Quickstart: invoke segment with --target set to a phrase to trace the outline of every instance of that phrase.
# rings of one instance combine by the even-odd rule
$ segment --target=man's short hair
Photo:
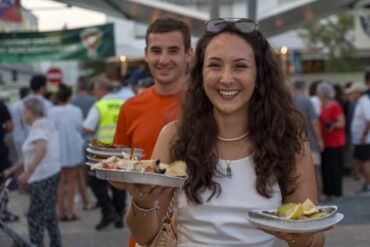
[[[176,18],[165,16],[164,17],[160,17],[158,18],[148,26],[146,33],[145,40],[146,38],[146,45],[148,48],[148,40],[149,34],[154,33],[166,33],[176,31],[180,31],[182,35],[184,43],[185,51],[187,51],[191,46],[191,38],[190,29],[188,25],[184,22]]]
[[[113,87],[112,83],[111,82],[104,79],[102,79],[98,81],[95,84],[95,88],[100,89],[102,89],[106,91],[107,92],[112,92],[114,88]]]
[[[46,87],[47,81],[46,77],[44,75],[40,74],[33,76],[30,81],[30,88],[33,92],[37,91],[42,88],[45,87]]]
[[[91,84],[90,79],[89,81],[88,77],[84,76],[79,76],[77,80],[78,81],[77,84],[79,90],[86,90],[86,91],[90,90],[92,85]]]

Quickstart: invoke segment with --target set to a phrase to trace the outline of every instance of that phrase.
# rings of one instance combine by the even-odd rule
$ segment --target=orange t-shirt
[[[121,106],[114,138],[114,143],[117,144],[125,145],[132,148],[142,148],[144,151],[143,159],[149,159],[151,156],[159,134],[162,128],[167,124],[178,119],[180,108],[180,98],[178,94],[172,95],[161,95],[157,94],[154,85],[140,94],[129,99]]]

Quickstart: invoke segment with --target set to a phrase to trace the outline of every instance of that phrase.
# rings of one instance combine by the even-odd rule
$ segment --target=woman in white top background
[[[56,95],[58,104],[51,109],[49,113],[49,117],[54,123],[61,138],[59,140],[60,154],[62,169],[58,189],[58,209],[59,219],[63,221],[72,221],[80,219],[74,214],[74,199],[77,186],[78,174],[80,167],[83,162],[83,141],[81,129],[83,120],[82,111],[77,107],[71,104],[70,101],[72,94],[72,89],[63,83],[59,85]],[[87,197],[85,188],[85,197]]]
[[[24,172],[20,175],[19,180],[21,184],[29,183],[30,192],[30,204],[27,216],[30,240],[36,246],[44,246],[44,232],[46,228],[48,230],[50,242],[50,246],[57,247],[61,246],[61,238],[58,223],[56,208],[57,189],[59,174],[61,168],[59,156],[59,145],[58,141],[59,137],[53,122],[48,119],[44,116],[44,106],[42,100],[37,97],[30,97],[24,100],[23,117],[25,122],[31,126],[29,133],[22,147]]]
[[[265,232],[252,225],[247,219],[248,210],[258,208],[275,208],[286,202],[303,202],[307,197],[317,204],[317,196],[314,171],[309,148],[304,132],[302,117],[295,107],[271,46],[258,30],[256,22],[246,19],[215,19],[207,22],[206,31],[198,42],[193,59],[188,87],[180,120],[170,124],[162,130],[151,158],[167,163],[183,159],[187,165],[188,178],[182,190],[178,192],[177,211],[178,246],[218,246],[273,246],[277,238],[287,241],[290,246],[323,246],[324,238],[322,233],[297,234],[274,232]],[[133,203],[126,216],[127,224],[137,242],[144,245],[150,243],[160,228],[171,198],[171,189],[157,186],[111,183],[116,186],[127,189],[131,195]],[[157,206],[157,199],[160,205],[160,210],[150,210]]]

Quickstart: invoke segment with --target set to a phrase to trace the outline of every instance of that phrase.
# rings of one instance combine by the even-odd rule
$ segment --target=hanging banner
[[[21,10],[20,5],[20,0],[0,0],[0,19],[2,20],[16,22],[21,22],[22,20],[22,15],[20,11]]]
[[[355,20],[355,46],[359,49],[370,49],[370,9],[368,8],[363,8],[357,10],[354,16]]]
[[[49,61],[76,59],[80,60],[87,59],[98,59],[116,55],[115,54],[114,35],[113,24],[96,26],[85,28],[48,32],[30,32],[8,33],[0,33],[0,62],[26,62]]]

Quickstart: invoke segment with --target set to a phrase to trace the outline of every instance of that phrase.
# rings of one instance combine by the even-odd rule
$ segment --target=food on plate
[[[276,211],[277,212],[270,212],[264,211],[264,213],[272,214],[273,215],[287,219],[297,220],[302,219],[311,219],[320,218],[325,216],[328,215],[328,212],[322,211],[318,208],[315,205],[310,199],[306,199],[303,203],[287,203],[280,206]]]
[[[96,140],[93,140],[89,142],[89,146],[90,145],[94,147],[101,148],[126,148],[127,146],[115,144],[110,144],[104,143],[100,141]]]
[[[98,161],[103,160],[107,158],[107,155],[104,156],[104,155],[93,154],[91,153],[87,155],[87,157],[89,160]]]
[[[150,173],[162,174],[168,176],[185,177],[187,176],[186,169],[186,163],[183,161],[176,161],[169,164],[161,163],[160,160],[148,160],[130,159],[126,157],[122,158],[116,156],[112,156],[108,158],[103,160],[98,163],[93,165],[91,168],[93,170],[101,168],[108,169],[126,171],[132,171]]]

